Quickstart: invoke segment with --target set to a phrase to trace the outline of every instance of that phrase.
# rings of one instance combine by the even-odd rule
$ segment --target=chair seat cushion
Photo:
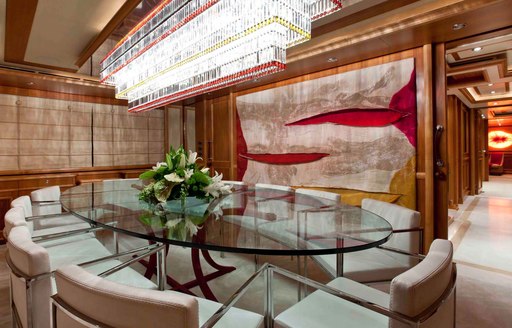
[[[32,230],[34,226],[34,225],[31,224],[34,222],[28,222],[29,228],[32,232],[32,237],[38,237],[42,236],[47,235],[71,231],[76,230],[91,228],[91,225],[82,221],[81,221],[74,224],[64,225],[60,226],[56,225],[52,227],[47,226],[46,228],[36,229]]]
[[[158,288],[157,285],[150,280],[146,278],[140,273],[130,267],[126,267],[121,270],[114,273],[105,277],[105,279],[115,282],[134,287],[142,288],[147,289],[152,289],[156,290]],[[112,260],[104,262],[84,267],[88,271],[97,275],[102,273],[122,263],[121,261],[117,260]]]
[[[47,250],[50,258],[50,266],[52,271],[64,265],[71,264],[78,264],[111,255],[111,253],[97,239],[90,236],[87,239],[87,235],[76,236],[63,238],[46,242],[40,244]]]
[[[256,328],[263,327],[264,319],[263,321],[263,316],[252,312],[236,308],[231,308],[214,327],[223,328],[237,328],[241,327],[248,328]],[[222,304],[212,301],[196,297],[199,307],[199,326],[203,325],[222,305]]]
[[[223,216],[223,220],[230,223],[235,224],[242,227],[247,230],[255,231],[257,226],[258,227],[262,225],[262,224],[269,223],[269,221],[261,218],[253,217],[255,216],[235,215],[225,215],[227,216]]]
[[[339,327],[343,322],[343,327],[371,328],[388,326],[388,318],[377,313],[324,292],[320,291],[316,291],[280,314],[275,319],[275,326],[280,327],[308,328],[313,327],[317,328],[326,327]],[[389,307],[389,295],[377,290],[350,280],[345,278],[337,278],[327,285],[349,294],[387,308]]]
[[[410,268],[409,259],[405,256],[398,254],[391,254],[390,252],[374,248],[345,254],[344,253],[343,258],[344,277],[360,282],[369,282],[391,280],[398,275],[404,272]],[[332,276],[336,277],[336,255],[321,255],[312,257]],[[319,247],[311,242],[308,243],[312,248]]]
[[[71,214],[63,214],[65,215],[60,214],[53,217],[38,219],[34,221],[34,227],[36,230],[43,229],[58,227],[69,225],[73,225],[83,223],[84,221]]]
[[[121,270],[110,275],[104,278],[111,281],[134,287],[157,290],[157,285],[150,280],[146,278],[135,270],[129,267],[126,267]],[[108,261],[85,267],[83,268],[96,275],[100,274],[107,270],[112,268],[122,263],[121,261],[115,260]],[[54,277],[51,277],[51,295],[55,295],[57,291],[56,283]]]

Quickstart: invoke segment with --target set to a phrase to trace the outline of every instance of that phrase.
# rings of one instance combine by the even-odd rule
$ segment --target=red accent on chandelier
[[[156,7],[150,12],[136,25],[117,43],[111,51],[107,53],[107,54],[100,63],[100,64],[104,62],[113,52],[123,45],[127,39],[138,31],[145,24],[151,19],[164,7],[173,0],[164,0]]]
[[[286,126],[303,125],[309,125],[331,123],[341,125],[364,127],[369,127],[384,126],[392,124],[398,121],[409,114],[391,109],[385,108],[350,108],[348,109],[343,109],[320,114],[316,115],[286,124]]]
[[[315,20],[328,15],[338,10],[343,7],[341,1],[337,0],[331,0],[336,6],[330,10],[319,14],[314,16],[310,19]]]
[[[251,154],[240,154],[239,156],[246,159],[264,163],[268,164],[281,165],[286,165],[301,164],[313,162],[330,155],[331,154],[325,153],[294,153],[272,154]]]
[[[212,0],[207,3],[193,12],[183,20],[177,24],[172,27],[158,38],[148,45],[143,48],[136,54],[120,66],[103,78],[99,83],[104,83],[109,77],[116,73],[120,70],[125,67],[134,60],[139,57],[152,47],[167,37],[186,24],[191,20],[201,14],[219,1],[220,0]],[[101,61],[103,62],[110,54],[110,53]]]
[[[286,65],[277,61],[273,61],[266,64],[259,65],[254,67],[201,85],[151,101],[147,103],[128,109],[128,112],[141,112],[153,109],[158,107],[165,103],[179,101],[193,96],[236,84],[281,71],[285,69]],[[244,77],[243,76],[263,69],[267,69],[259,74],[251,75]]]

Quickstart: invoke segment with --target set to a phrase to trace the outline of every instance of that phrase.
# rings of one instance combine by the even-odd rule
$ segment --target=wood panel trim
[[[26,0],[22,1],[16,0],[7,0],[6,7],[5,40],[5,47],[4,60],[10,62],[23,62],[37,7],[38,0]]]
[[[424,158],[425,180],[424,197],[423,202],[425,203],[423,216],[424,236],[424,251],[427,251],[434,238],[434,211],[433,207],[427,204],[434,204],[434,172],[433,133],[434,129],[433,114],[433,79],[432,74],[433,70],[432,55],[432,45],[428,44],[423,47],[423,88],[418,88],[418,91],[423,93],[423,116],[425,140]]]
[[[433,238],[440,238],[447,239],[448,237],[448,178],[449,173],[447,167],[449,162],[448,157],[448,142],[447,133],[448,126],[447,103],[447,91],[446,52],[444,43],[435,44],[432,55],[434,56],[434,66],[432,70],[433,75],[433,80],[431,84],[434,86],[433,93],[433,112],[435,116],[435,125],[441,125],[444,129],[439,143],[434,146],[436,151],[444,162],[444,165],[440,167],[436,165],[434,172],[435,176],[432,189],[434,198],[431,204],[435,204],[433,222]],[[431,162],[432,168],[434,165],[434,157]],[[432,137],[431,145],[435,144]],[[430,131],[434,132],[433,125]]]
[[[151,168],[153,164],[148,164],[146,165],[135,165],[115,166],[93,167],[72,168],[66,169],[59,169],[37,170],[22,170],[4,171],[0,171],[0,178],[3,176],[10,176],[31,175],[52,174],[75,173],[92,172],[111,171],[115,170],[116,171],[128,170],[147,169]]]
[[[123,5],[116,13],[103,29],[86,47],[82,52],[79,57],[75,63],[76,67],[81,67],[94,53],[105,41],[125,18],[140,4],[140,0],[127,0]]]
[[[101,104],[106,104],[120,106],[128,106],[127,100],[94,96],[74,94],[40,90],[22,88],[6,86],[0,86],[0,94],[5,94],[30,97],[43,98],[72,101],[92,103]]]

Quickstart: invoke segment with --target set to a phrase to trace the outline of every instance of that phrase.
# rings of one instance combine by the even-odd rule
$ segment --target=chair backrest
[[[502,152],[491,152],[490,155],[490,159],[489,157],[490,164],[498,165],[502,166],[504,162],[504,153]]]
[[[32,205],[30,197],[25,195],[26,196],[21,196],[15,199],[10,203],[11,207],[23,207],[24,211],[25,217],[29,217],[33,216],[32,207]]]
[[[390,310],[412,317],[418,316],[428,309],[441,299],[452,285],[453,279],[456,279],[456,271],[455,266],[452,262],[453,254],[453,246],[450,241],[438,239],[433,242],[427,255],[424,260],[414,267],[394,278],[391,283],[390,290]],[[423,328],[442,328],[454,327],[454,316],[455,296],[453,292],[440,307],[435,314],[419,326]],[[405,324],[399,322],[395,320],[390,320],[390,327],[395,328],[410,327]]]
[[[380,216],[389,222],[394,230],[419,228],[421,223],[420,213],[416,211],[394,204],[367,198],[362,200],[362,209],[372,212]],[[412,253],[419,253],[420,232],[405,232],[393,234],[389,241],[384,244],[387,246],[400,249]]]
[[[90,273],[75,265],[70,265],[57,269],[55,276],[59,299],[85,320],[97,324],[107,325],[111,327],[158,327],[195,328],[199,326],[198,302],[194,297],[176,292],[151,290],[131,287],[106,280]],[[57,306],[55,321],[58,327],[90,327],[84,325]]]
[[[10,271],[11,290],[13,303],[21,321],[23,328],[38,327],[43,327],[45,328],[50,326],[50,304],[49,302],[51,293],[50,262],[48,252],[41,246],[32,242],[29,230],[23,226],[18,226],[12,228],[8,236],[8,241],[7,245]],[[35,276],[47,274],[49,275],[33,281],[29,280]]]
[[[311,189],[299,188],[295,190],[295,194],[300,194],[307,195],[315,197],[319,197],[319,201],[323,203],[325,205],[331,205],[336,204],[340,202],[341,198],[340,194],[324,191]]]
[[[47,187],[36,190],[31,192],[30,196],[31,200],[35,202],[54,201],[60,201],[61,191],[59,186],[49,186],[51,187]]]
[[[293,189],[289,186],[278,185],[270,184],[258,183],[254,185],[256,189],[270,189],[282,191],[290,191]]]
[[[5,238],[6,240],[9,234],[12,229],[13,228],[17,226],[27,226],[27,223],[25,219],[24,211],[22,207],[13,207],[7,211],[4,217],[4,221],[5,225],[3,232]]]
[[[245,182],[241,181],[227,180],[222,180],[223,183],[229,185],[245,185]]]
[[[277,216],[275,218],[288,219],[292,213],[291,203],[286,199],[282,197],[293,190],[288,186],[256,183],[255,188],[255,193],[257,204],[257,210],[262,213],[271,213]]]

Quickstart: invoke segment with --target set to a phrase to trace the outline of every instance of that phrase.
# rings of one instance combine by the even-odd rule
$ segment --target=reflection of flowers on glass
[[[196,152],[189,151],[187,154],[181,145],[176,151],[171,147],[170,152],[165,155],[165,162],[159,162],[152,169],[141,174],[139,178],[148,182],[139,195],[139,199],[151,203],[165,202],[169,200],[181,199],[184,205],[186,197],[191,196],[201,199],[210,199],[219,197],[230,192],[230,186],[225,185],[222,181],[222,174],[215,173],[215,177],[210,177],[208,168],[199,169],[196,163],[198,158]]]
[[[489,141],[489,146],[493,148],[504,149],[502,148],[507,148],[512,146],[512,134],[502,131],[491,131],[488,136]]]
[[[207,209],[209,203],[205,200],[198,200],[196,199],[189,202],[200,202],[200,205],[195,204],[191,208],[182,209],[180,200],[172,200],[165,203],[152,204],[145,202],[140,206],[146,211],[138,218],[142,223],[158,231],[163,231],[166,238],[183,241],[193,237],[201,229],[202,225],[211,213]]]

